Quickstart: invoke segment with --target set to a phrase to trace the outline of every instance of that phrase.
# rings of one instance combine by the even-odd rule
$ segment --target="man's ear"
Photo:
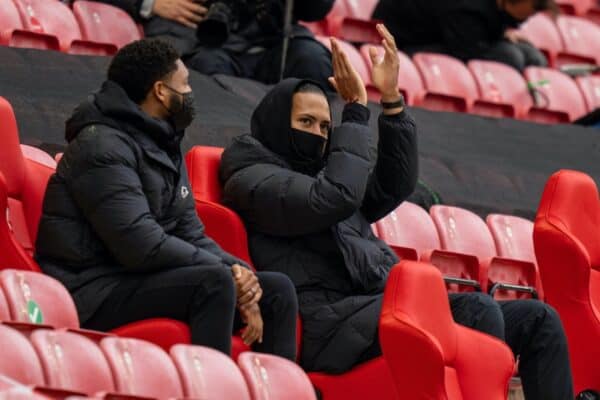
[[[168,99],[167,98],[167,89],[163,83],[162,81],[156,81],[153,85],[152,92],[156,99],[162,103],[166,103]]]

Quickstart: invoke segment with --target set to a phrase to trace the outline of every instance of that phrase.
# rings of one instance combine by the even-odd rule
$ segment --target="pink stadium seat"
[[[5,0],[0,8],[0,45],[5,45],[14,47],[34,48],[52,50],[59,50],[59,44],[58,39],[54,36],[36,32],[31,32],[24,29],[19,13],[12,0]]]
[[[40,149],[32,146],[21,144],[20,146],[24,157],[30,160],[54,169],[56,168],[57,163],[54,158],[47,153]]]
[[[421,104],[425,95],[425,89],[420,75],[418,71],[410,58],[402,52],[398,52],[399,60],[399,88],[405,98],[406,104],[412,106]],[[366,64],[370,69],[371,66],[371,61],[369,53],[369,49],[370,45],[363,45],[360,50],[362,56]],[[371,100],[378,101],[380,100],[380,95],[375,87],[370,84],[367,88],[369,92],[369,96]],[[375,46],[381,55],[383,55],[383,48],[380,46]]]
[[[352,64],[358,73],[361,77],[365,85],[370,85],[371,81],[371,75],[366,63],[358,50],[354,46],[347,42],[343,40],[337,39],[338,43],[340,47],[347,55],[351,64]],[[329,37],[324,37],[318,36],[317,39],[318,40],[329,49],[331,49],[331,45]]]
[[[556,66],[558,54],[564,49],[561,37],[553,20],[547,15],[543,13],[538,13],[521,26],[520,30],[521,34],[535,46],[544,52],[548,59],[551,66]]]
[[[112,370],[116,388],[119,393],[161,399],[176,399],[184,397],[178,373],[168,354],[161,348],[149,342],[141,340],[109,337],[102,340],[100,345]]]
[[[40,386],[44,386],[44,375],[37,355],[33,347],[24,335],[13,329],[6,326],[0,325],[0,347],[2,350],[2,357],[0,357],[0,374],[4,376],[15,380],[25,385]]]
[[[376,22],[371,20],[370,15],[367,11],[374,8],[373,1],[361,0],[360,5],[354,0],[336,0],[330,13],[326,18],[328,36],[333,36],[350,42],[361,43],[380,43],[381,38],[376,29]],[[366,6],[363,2],[367,3]]]
[[[587,113],[587,107],[581,92],[574,81],[568,76],[556,70],[546,68],[534,67],[528,67],[524,73],[525,77],[529,82],[536,83],[545,82],[537,86],[537,90],[542,94],[537,96],[539,100],[538,107],[554,111],[567,113],[571,122]],[[529,117],[530,120],[538,120],[540,116],[530,112]],[[544,120],[544,115],[540,117]]]
[[[5,296],[3,291],[2,291],[0,287],[0,321],[7,321],[11,319],[8,303]]]
[[[54,388],[81,392],[90,395],[102,392],[114,392],[115,389],[111,370],[104,355],[96,343],[84,336],[65,331],[45,330],[37,330],[31,334],[30,341],[36,350],[46,377],[46,383]]]
[[[600,368],[590,368],[600,357],[600,275],[600,208],[597,186],[592,178],[583,173],[569,170],[561,170],[553,175],[546,184],[536,218],[534,228],[534,242],[536,254],[545,291],[546,301],[556,309],[561,318],[567,338],[576,394],[589,388],[600,392]]]
[[[600,26],[593,23],[582,18],[570,16],[560,16],[557,21],[557,26],[564,43],[566,53],[578,57],[583,61],[587,61],[594,64],[600,64]]]
[[[586,102],[587,108],[590,112],[600,107],[600,76],[588,76],[584,77],[580,77],[576,79],[577,84],[581,91]]]
[[[71,11],[66,5],[59,1],[37,0],[14,0],[16,6],[20,13],[23,24],[25,29],[30,31],[50,34],[58,37],[61,51],[68,52],[72,54],[107,55],[114,54],[117,50],[116,46],[110,44],[87,41],[82,39],[81,32],[76,20]]]
[[[244,260],[249,260],[249,255],[245,228],[241,219],[231,210],[210,200],[220,201],[221,195],[221,190],[218,178],[218,170],[223,149],[211,147],[197,146],[190,150],[186,156],[186,162],[198,213],[205,224],[207,234],[215,239],[226,250]],[[365,398],[375,398],[383,400],[397,400],[385,360],[381,358],[360,365],[348,372],[340,375],[331,375],[320,373],[309,373],[310,379],[322,392],[325,399],[336,400],[361,400]],[[232,355],[235,360],[242,351],[249,350],[238,337],[233,337]],[[299,345],[301,341],[301,323],[299,320],[297,340]]]
[[[73,5],[73,12],[80,27],[83,39],[95,42],[110,43],[120,48],[129,43],[141,38],[140,32],[132,18],[125,12],[119,8],[98,2],[92,1],[78,0]]]
[[[245,352],[239,356],[238,364],[245,378],[251,393],[252,400],[288,399],[301,400],[316,400],[315,392],[307,375],[298,365],[286,359],[271,355],[249,352]]]
[[[596,0],[557,0],[556,2],[560,7],[562,11],[568,14],[573,15],[583,16],[591,9],[596,5],[597,5]]]
[[[242,374],[232,359],[218,351],[207,347],[186,345],[175,345],[170,349],[170,354],[182,380],[184,394],[186,398],[201,399],[225,399],[250,400],[250,395]]]
[[[471,111],[473,103],[478,98],[477,88],[471,75],[462,62],[457,59],[445,55],[430,53],[418,53],[413,57],[413,61],[420,73],[426,90],[426,94],[422,106],[428,109],[439,111],[462,112],[467,112]]]
[[[388,361],[398,392],[402,399],[434,399],[465,400],[472,399],[503,400],[507,399],[508,385],[514,369],[514,361],[511,350],[501,341],[457,324],[453,321],[447,294],[440,272],[428,264],[404,261],[392,269],[386,285],[379,328],[382,349]]]
[[[526,260],[519,260],[497,257],[495,242],[485,222],[477,215],[467,210],[455,207],[435,205],[430,210],[431,216],[437,228],[440,237],[442,248],[449,251],[476,256],[481,266],[480,280],[485,280],[487,275],[488,286],[491,294],[500,299],[512,299],[532,296],[537,297],[540,291],[535,264]]]

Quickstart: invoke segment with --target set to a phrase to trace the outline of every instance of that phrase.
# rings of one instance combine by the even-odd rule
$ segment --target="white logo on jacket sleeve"
[[[182,186],[181,189],[181,195],[182,199],[186,199],[189,194],[189,190],[186,186]]]

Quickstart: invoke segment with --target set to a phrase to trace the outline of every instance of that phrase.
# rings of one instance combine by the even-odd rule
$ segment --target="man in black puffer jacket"
[[[382,94],[383,113],[379,118],[379,142],[376,150],[372,147],[366,91],[360,78],[336,43],[332,41],[333,62],[335,74],[332,83],[346,102],[341,125],[331,131],[330,107],[323,91],[306,81],[288,80],[276,86],[257,108],[252,120],[251,135],[241,136],[224,152],[220,170],[224,188],[224,202],[240,213],[248,226],[250,249],[253,260],[260,270],[285,272],[296,285],[303,324],[301,364],[308,370],[340,373],[381,354],[377,331],[384,289],[389,271],[399,261],[388,246],[373,235],[370,225],[393,210],[410,195],[416,185],[418,164],[416,124],[404,108],[397,89],[398,58],[393,37],[381,24],[378,28],[384,38],[385,56],[382,62],[372,48],[372,81]],[[458,323],[505,340],[520,360],[520,373],[528,400],[565,400],[574,398],[566,340],[558,315],[550,306],[535,300],[496,302],[489,295],[481,293],[460,293],[449,295],[453,316]]]
[[[293,284],[285,275],[277,273],[254,273],[240,260],[223,251],[218,245],[204,234],[204,228],[195,211],[195,206],[180,148],[180,142],[194,115],[194,102],[187,71],[174,47],[158,40],[143,40],[123,47],[113,60],[101,90],[79,106],[66,125],[66,137],[69,145],[47,187],[36,246],[36,259],[44,272],[56,278],[66,286],[73,296],[83,328],[108,330],[127,323],[149,318],[172,318],[189,323],[193,344],[207,345],[229,354],[233,327],[247,326],[242,338],[257,349],[295,360],[295,326],[297,307]]]

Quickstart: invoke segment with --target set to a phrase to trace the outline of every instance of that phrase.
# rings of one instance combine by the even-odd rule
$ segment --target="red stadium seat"
[[[56,36],[59,41],[61,51],[68,52],[72,54],[105,55],[110,55],[116,53],[117,47],[111,44],[87,41],[82,39],[81,32],[76,20],[71,11],[66,5],[59,1],[37,0],[14,0],[16,6],[20,13],[23,24],[25,29],[30,31],[44,33]]]
[[[110,337],[102,340],[100,345],[112,370],[115,382],[116,390],[120,393],[138,396],[162,399],[176,399],[184,397],[178,372],[167,353],[159,347],[151,343],[141,340]]]
[[[589,389],[600,391],[600,369],[592,367],[600,357],[600,293],[600,213],[598,189],[592,178],[583,173],[569,170],[561,170],[553,175],[546,184],[536,218],[534,228],[534,242],[536,254],[545,291],[546,301],[556,309],[561,318],[567,338],[576,393]]]
[[[588,76],[576,78],[576,81],[581,91],[586,102],[587,108],[590,112],[600,107],[600,76]]]
[[[358,43],[380,43],[381,38],[376,29],[376,22],[371,20],[370,15],[367,16],[367,10],[375,7],[370,4],[374,1],[370,1],[366,8],[361,0],[361,7],[354,0],[336,0],[332,10],[326,18],[327,27],[327,31],[329,35],[351,42]]]
[[[37,353],[46,376],[46,383],[54,388],[81,392],[90,395],[102,392],[114,392],[115,389],[111,370],[102,352],[96,343],[84,336],[65,331],[45,330],[37,330],[31,334],[30,340]]]
[[[78,0],[73,5],[73,12],[81,30],[82,35],[85,40],[96,42],[114,44],[118,49],[133,41],[141,39],[140,32],[132,18],[125,12],[121,9],[108,4],[92,1]]]
[[[560,7],[563,12],[567,14],[574,15],[583,16],[591,9],[598,4],[595,0],[557,0],[556,2]]]
[[[437,228],[443,249],[454,252],[475,256],[480,262],[479,278],[484,288],[488,286],[491,294],[502,300],[533,296],[539,296],[539,284],[535,264],[529,261],[497,257],[495,242],[485,222],[477,215],[467,210],[455,207],[435,205],[430,210],[431,216]]]
[[[563,40],[565,48],[565,52],[569,55],[575,56],[575,61],[586,61],[593,64],[600,64],[600,26],[581,18],[569,16],[560,16],[557,21],[557,26]],[[562,64],[572,61],[568,58]]]
[[[6,0],[0,8],[0,34],[0,45],[5,45],[14,47],[34,48],[52,50],[59,50],[59,44],[58,39],[54,36],[36,32],[31,32],[24,29],[19,13],[12,0]]]
[[[412,106],[421,104],[425,95],[425,89],[420,75],[418,71],[410,58],[402,52],[398,52],[399,60],[399,74],[398,78],[399,88],[405,98],[406,104]],[[371,59],[369,53],[369,49],[370,45],[363,45],[360,50],[361,53],[366,64],[370,69],[371,66]],[[367,88],[369,92],[369,96],[371,100],[378,101],[380,100],[380,95],[377,90],[370,84]],[[383,55],[383,48],[380,46],[375,46],[381,55]]]
[[[341,48],[347,55],[351,64],[352,64],[364,82],[367,86],[371,84],[371,74],[363,58],[358,50],[354,46],[347,42],[343,40],[337,40],[337,41]],[[318,40],[329,49],[331,49],[330,39],[326,37],[317,36],[316,39]]]
[[[536,47],[545,53],[548,59],[550,66],[556,66],[558,54],[564,49],[562,40],[554,22],[549,16],[543,13],[539,13],[531,18],[530,18],[521,26],[520,31],[522,35]]]
[[[327,26],[325,21],[310,22],[306,22],[300,21],[300,25],[302,25],[309,29],[315,36],[327,36]]]
[[[298,365],[286,359],[272,355],[249,352],[245,352],[239,356],[238,364],[245,378],[252,396],[253,400],[287,399],[302,400],[316,400],[315,392],[307,375]]]
[[[581,92],[574,81],[568,76],[556,70],[546,68],[534,67],[528,67],[524,74],[526,79],[537,86],[538,108],[545,108],[551,111],[562,112],[568,114],[569,120],[572,121],[588,113],[587,108]],[[546,122],[545,115],[539,115],[533,109],[529,114],[528,119],[535,121]]]
[[[195,399],[225,399],[250,400],[250,395],[242,374],[232,359],[218,351],[207,347],[186,345],[175,345],[170,349],[170,354],[182,380],[184,394],[186,398]]]
[[[0,321],[7,321],[11,319],[8,303],[4,294],[4,293],[0,288]]]
[[[218,171],[222,149],[211,147],[196,146],[186,156],[186,160],[198,213],[205,224],[207,234],[215,239],[226,250],[240,258],[249,260],[246,235],[242,220],[234,212],[219,204],[213,203],[208,199],[221,201],[221,190],[218,178]],[[360,365],[348,372],[340,375],[331,375],[319,373],[309,373],[310,379],[323,393],[324,399],[337,400],[358,400],[370,397],[382,400],[394,400],[398,399],[393,389],[393,385],[385,360],[380,357],[375,360]],[[238,337],[234,337],[232,349],[232,355],[235,360],[240,352],[249,350]],[[298,326],[300,333],[296,336],[299,344],[301,341],[301,322]],[[216,214],[211,218],[210,212],[217,212],[221,215]]]
[[[463,400],[472,399],[503,400],[507,398],[508,385],[514,369],[514,361],[511,350],[502,342],[492,337],[461,326],[453,321],[446,290],[440,272],[427,264],[404,261],[392,269],[386,285],[379,328],[382,349],[388,361],[398,392],[402,399],[436,399]]]
[[[478,93],[476,85],[471,75],[468,70],[462,62],[452,57],[444,55],[431,53],[418,53],[412,58],[422,77],[426,92],[422,106],[425,108],[438,111],[461,112],[470,112],[475,102],[478,98]],[[490,107],[495,108],[491,104]]]
[[[394,249],[400,258],[409,260],[418,261],[423,251],[441,248],[438,234],[435,226],[429,215],[424,209],[417,205],[409,202],[404,202],[398,208],[376,223],[379,238],[383,240]]]
[[[25,158],[46,166],[50,168],[55,169],[57,164],[56,160],[51,156],[47,153],[40,149],[32,146],[22,144],[20,145],[22,153]]]
[[[33,347],[24,335],[17,331],[6,326],[0,325],[0,347],[2,350],[2,357],[0,357],[0,374],[4,376],[15,380],[25,385],[40,386],[44,386],[44,374],[37,355]]]

